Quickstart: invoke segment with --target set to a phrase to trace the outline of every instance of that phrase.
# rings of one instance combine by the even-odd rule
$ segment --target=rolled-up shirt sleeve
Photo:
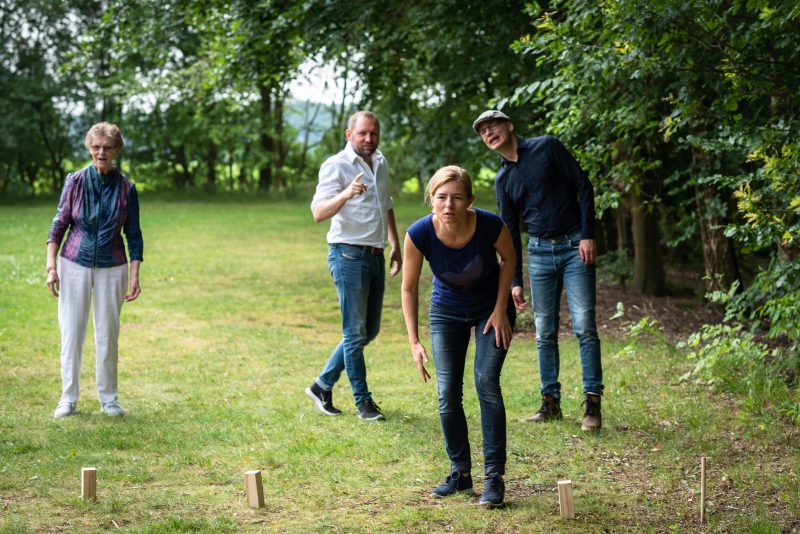
[[[322,201],[328,200],[336,196],[344,189],[343,181],[343,177],[338,166],[327,160],[321,167],[319,173],[319,179],[311,205],[312,211],[316,204]]]
[[[128,253],[130,261],[143,261],[143,239],[140,224],[140,214],[138,196],[135,186],[131,184],[127,202],[128,206],[128,211],[127,218],[124,225],[124,231],[127,243]]]

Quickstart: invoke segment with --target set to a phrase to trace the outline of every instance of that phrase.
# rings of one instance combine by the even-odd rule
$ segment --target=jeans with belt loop
[[[471,332],[474,326],[476,342],[474,369],[474,379],[480,405],[485,472],[504,474],[506,461],[506,416],[500,384],[500,376],[507,350],[495,344],[495,332],[493,328],[485,335],[483,331],[492,312],[476,315],[450,309],[432,303],[430,307],[430,328],[438,391],[440,420],[444,437],[446,451],[451,462],[451,469],[466,472],[471,471],[471,459],[467,423],[463,407],[463,378]],[[508,317],[513,329],[516,316],[511,299],[509,299]]]
[[[596,265],[587,265],[581,260],[579,246],[581,238],[579,231],[569,235],[553,239],[530,237],[528,245],[529,271],[534,315],[541,387],[541,393],[560,398],[561,385],[558,380],[560,367],[560,359],[558,343],[559,315],[562,290],[566,289],[573,330],[579,342],[583,381],[583,393],[602,394],[603,389],[600,341],[597,332],[595,313],[596,297]]]
[[[366,368],[364,356],[364,347],[377,336],[380,326],[385,280],[385,264],[383,255],[378,255],[361,247],[332,242],[329,246],[328,263],[330,272],[336,286],[342,318],[342,339],[333,351],[316,381],[322,389],[329,391],[339,379],[342,371],[346,372],[351,385],[356,406],[371,397],[366,380]]]

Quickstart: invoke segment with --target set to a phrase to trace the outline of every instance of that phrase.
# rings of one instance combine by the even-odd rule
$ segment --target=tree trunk
[[[272,171],[272,160],[274,149],[274,140],[270,131],[271,125],[271,97],[270,88],[262,81],[259,85],[259,89],[261,101],[261,121],[260,146],[262,151],[261,158],[261,163],[259,171],[259,177],[258,190],[268,192],[272,185],[273,176]]]
[[[176,181],[179,188],[184,188],[193,185],[194,178],[190,171],[184,145],[178,145],[176,152],[176,162],[180,167],[176,173]]]
[[[213,142],[211,142],[208,148],[206,155],[207,178],[205,187],[207,191],[215,191],[217,186],[216,182],[217,182],[216,168],[218,155],[218,150],[217,145]]]
[[[243,150],[242,157],[240,162],[238,179],[241,192],[242,191],[246,191],[248,184],[248,175],[250,174],[248,165],[249,161],[250,145],[248,142]]]
[[[706,291],[727,290],[734,281],[741,279],[733,243],[724,233],[724,228],[727,223],[728,202],[726,201],[724,193],[711,184],[698,184],[695,189],[697,210],[700,215],[700,233],[703,252]],[[698,149],[693,151],[693,159],[698,167],[702,168],[702,161],[705,157],[704,151]]]
[[[720,201],[721,192],[711,185],[698,185],[696,193],[698,211],[701,215],[700,230],[703,253],[706,291],[727,290],[734,281],[741,278],[732,241],[724,233],[724,228],[727,222],[724,214],[718,213],[719,209],[725,209],[724,201],[721,207],[717,205]]]
[[[315,106],[313,114],[309,116],[309,110],[310,102],[307,101],[305,105],[304,115],[307,119],[304,126],[303,141],[298,168],[298,177],[302,178],[305,170],[307,153],[309,146],[309,144],[311,129],[315,123],[322,104],[319,101]]]
[[[629,193],[634,255],[634,277],[632,286],[635,293],[657,296],[663,296],[666,292],[666,283],[662,260],[658,219],[651,207],[645,204],[643,194],[637,187],[633,187]]]
[[[286,177],[284,173],[284,168],[286,156],[286,148],[283,137],[284,131],[284,100],[282,94],[275,98],[274,113],[275,164],[276,184],[277,188],[282,189],[286,189],[287,183]]]

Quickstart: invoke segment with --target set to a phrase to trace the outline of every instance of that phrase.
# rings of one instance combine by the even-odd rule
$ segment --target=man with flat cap
[[[495,189],[501,216],[511,233],[517,257],[517,265],[511,295],[517,308],[524,309],[527,305],[523,290],[520,226],[525,224],[529,238],[527,252],[541,384],[542,405],[527,421],[540,422],[561,418],[559,373],[560,363],[558,340],[559,313],[562,290],[566,289],[573,329],[579,344],[586,407],[581,429],[588,431],[601,429],[601,397],[603,390],[600,341],[597,332],[595,316],[596,288],[594,225],[594,191],[586,173],[559,140],[550,135],[528,138],[515,135],[513,121],[501,111],[487,110],[474,121],[473,128],[488,148],[501,156],[501,167],[495,178]]]

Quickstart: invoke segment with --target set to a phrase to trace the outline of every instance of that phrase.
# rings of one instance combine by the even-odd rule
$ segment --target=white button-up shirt
[[[372,155],[372,168],[356,153],[348,141],[344,150],[326,160],[322,165],[319,172],[319,181],[311,205],[312,210],[317,202],[331,199],[347,188],[360,172],[364,172],[364,176],[360,179],[360,183],[367,185],[365,192],[346,201],[338,213],[332,217],[327,239],[328,243],[344,243],[384,248],[387,240],[388,224],[388,210],[393,208],[393,202],[389,192],[389,175],[387,161],[378,149]]]

